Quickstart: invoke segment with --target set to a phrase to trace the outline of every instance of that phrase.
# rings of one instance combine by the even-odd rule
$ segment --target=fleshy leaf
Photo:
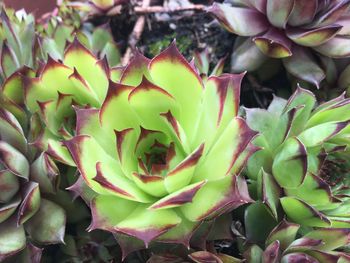
[[[17,226],[15,218],[11,218],[6,221],[7,222],[2,222],[0,225],[0,261],[4,260],[5,258],[14,254],[20,251],[25,248],[26,244],[26,238],[24,229],[22,225],[18,226]]]
[[[294,3],[294,1],[286,0],[267,0],[266,14],[271,24],[279,28],[285,28],[288,21],[288,19],[293,9]]]
[[[250,129],[242,118],[237,117],[232,119],[222,133],[216,140],[214,145],[210,148],[204,150],[204,152],[209,151],[208,152],[199,164],[195,172],[194,180],[197,181],[208,179],[209,180],[221,178],[229,174],[230,174],[232,168],[242,151],[246,148],[249,143],[257,133]],[[218,160],[216,156],[222,156]]]
[[[22,186],[23,188],[23,199],[18,211],[18,213],[17,224],[20,225],[24,223],[29,219],[39,210],[40,204],[40,193],[39,186],[37,183],[33,182],[27,182],[26,184]]]
[[[190,204],[186,204],[180,207],[185,217],[191,221],[198,221],[216,216],[221,213],[225,211],[234,209],[241,205],[252,202],[249,196],[247,186],[245,181],[241,178],[237,176],[226,176],[226,177],[213,181],[208,181],[197,193]],[[208,202],[207,196],[211,196],[211,202]]]
[[[19,189],[19,181],[17,175],[16,175],[11,172],[7,170],[3,170],[1,171],[0,172],[0,190],[1,188],[0,197],[0,203],[6,203],[11,199],[12,199]]]
[[[300,227],[300,226],[296,224],[287,222],[288,221],[283,220],[282,222],[273,229],[267,238],[265,243],[268,245],[277,240],[280,242],[280,247],[283,252],[294,240]]]
[[[190,139],[193,135],[194,131],[193,126],[197,123],[203,91],[202,81],[198,75],[178,50],[174,42],[165,50],[153,59],[149,65],[149,71],[153,81],[153,83],[165,90],[172,96],[173,96],[179,107],[180,112],[182,112],[181,116],[177,119]]]
[[[283,58],[287,57],[292,56],[292,42],[281,32],[274,28],[271,28],[271,29],[262,35],[260,36],[254,37],[253,41],[254,41],[258,48],[266,55],[273,58]],[[286,0],[281,0],[284,1]]]
[[[50,244],[63,243],[65,231],[66,220],[66,216],[65,212],[61,207],[54,203],[50,201],[42,198],[39,210],[25,225],[25,228],[33,240],[41,244]]]
[[[207,10],[214,15],[227,30],[238,35],[243,36],[253,36],[263,32],[268,28],[268,23],[264,15],[255,10],[242,7],[232,7],[228,5],[215,3]]]
[[[181,219],[174,211],[170,209],[158,210],[148,210],[143,206],[142,206],[134,211],[127,217],[115,226],[115,231],[132,236],[144,241],[146,248],[148,245],[151,241],[167,231],[181,223]]]
[[[291,29],[287,30],[287,36],[294,42],[302,46],[306,46],[311,47],[318,46],[326,42],[330,39],[334,37],[340,30],[342,27],[338,25],[330,25],[332,26],[328,26],[315,29],[309,31],[305,30],[297,29]]]
[[[304,202],[296,198],[290,197],[284,197],[280,199],[283,208],[288,217],[293,221],[299,224],[309,226],[325,227],[330,226],[331,222],[326,216],[316,210],[311,206]]]
[[[91,201],[92,221],[89,227],[89,231],[96,229],[101,229],[114,232],[114,226],[123,220],[131,213],[135,210],[138,205],[137,203],[121,198],[114,196],[102,195],[98,195]]]
[[[283,59],[283,63],[287,70],[291,74],[299,79],[306,81],[313,84],[318,88],[321,82],[325,77],[325,73],[324,71],[312,56],[312,55],[307,49],[301,48],[297,46],[293,46],[292,53],[293,51],[293,56]]]
[[[187,203],[191,203],[193,199],[196,194],[206,182],[204,181],[202,182],[201,182],[189,185],[179,190],[174,192],[167,196],[159,200],[153,204],[148,209],[156,210],[161,209],[166,209],[173,208],[179,206],[181,206]]]
[[[291,137],[284,143],[282,147],[276,155],[273,162],[272,168],[272,172],[276,180],[280,186],[285,187],[289,187],[291,188],[300,186],[304,180],[307,172],[307,165],[308,165],[306,148],[297,138]]]
[[[24,179],[28,179],[29,175],[29,171],[30,169],[29,164],[25,156],[9,144],[3,141],[0,141],[0,156],[5,167],[18,176],[24,178]]]

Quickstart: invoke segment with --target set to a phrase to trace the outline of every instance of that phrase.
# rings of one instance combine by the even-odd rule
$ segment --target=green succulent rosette
[[[230,75],[212,76],[204,84],[194,67],[183,58],[173,43],[169,48],[151,60],[138,54],[123,71],[118,82],[110,82],[107,96],[100,108],[83,108],[77,110],[76,136],[64,143],[69,150],[85,182],[97,194],[90,203],[92,215],[91,229],[101,229],[113,232],[123,247],[131,246],[129,238],[135,238],[143,242],[146,247],[153,241],[179,243],[189,246],[191,236],[204,220],[210,220],[243,204],[251,202],[245,182],[239,175],[250,155],[258,149],[250,143],[257,133],[249,129],[244,120],[237,116],[239,104],[240,85],[243,75]]]
[[[272,230],[267,237],[263,245],[254,244],[247,242],[245,245],[246,250],[243,252],[244,262],[251,263],[265,262],[274,263],[310,262],[315,263],[346,262],[350,261],[349,254],[342,251],[349,243],[349,237],[350,233],[349,229],[327,228],[323,228],[312,230],[306,233],[301,230],[300,225],[283,220],[275,227]]]
[[[108,88],[109,78],[114,79],[119,77],[120,73],[120,69],[110,69],[106,60],[97,58],[84,46],[76,39],[68,47],[65,51],[62,62],[57,61],[49,57],[48,61],[39,72],[37,77],[22,77],[20,82],[16,85],[6,84],[3,90],[7,99],[17,104],[23,100],[26,107],[31,114],[39,114],[43,126],[42,131],[36,139],[34,145],[40,149],[47,152],[57,160],[66,164],[74,166],[75,165],[67,149],[62,145],[61,141],[70,139],[74,135],[75,125],[75,111],[82,107],[93,107],[100,108],[106,96]],[[24,92],[20,91],[24,85]],[[15,98],[21,94],[22,98]],[[10,78],[8,82],[13,81]]]
[[[58,205],[54,202],[50,200],[49,196],[56,193],[59,182],[59,172],[55,164],[49,156],[45,153],[36,153],[28,144],[28,138],[14,115],[4,109],[0,109],[0,210],[0,261],[6,258],[14,255],[22,251],[21,257],[25,257],[25,254],[31,253],[38,254],[42,250],[35,246],[59,243],[63,242],[66,218],[65,211]]]
[[[209,12],[215,16],[225,29],[234,34],[238,35],[232,56],[231,67],[234,72],[251,71],[257,70],[269,58],[276,58],[281,59],[288,73],[319,88],[320,83],[326,76],[328,72],[324,69],[322,60],[326,57],[337,58],[344,58],[350,56],[349,43],[349,9],[350,1],[346,0],[335,1],[319,0],[302,1],[288,0],[230,0],[231,5],[226,3],[215,3],[209,8]]]
[[[280,204],[289,219],[304,226],[349,228],[350,224],[349,208],[350,202],[348,179],[349,173],[339,173],[334,167],[334,158],[345,161],[337,162],[344,166],[350,167],[348,161],[349,129],[349,99],[344,97],[344,94],[332,100],[316,106],[316,99],[312,93],[299,87],[288,101],[275,96],[267,110],[261,109],[246,109],[247,124],[254,130],[258,131],[262,134],[254,140],[254,144],[262,149],[251,157],[247,165],[246,174],[252,181],[252,191],[257,193],[257,197],[268,205],[272,214],[277,218]]]
[[[1,47],[0,62],[0,81],[1,83],[12,74],[19,69],[25,66],[30,67],[34,67],[38,64],[34,56],[35,36],[35,20],[32,14],[27,15],[24,10],[18,11],[16,12],[10,9],[2,9],[0,15],[1,19],[0,28],[0,43]]]

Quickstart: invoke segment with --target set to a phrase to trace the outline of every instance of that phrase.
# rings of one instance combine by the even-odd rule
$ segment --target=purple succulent
[[[289,73],[298,78],[313,84],[319,87],[319,83],[324,79],[326,74],[319,63],[319,57],[343,58],[350,56],[350,25],[349,0],[311,0],[307,1],[299,0],[231,0],[232,5],[215,3],[208,11],[213,14],[227,30],[240,36],[237,40],[232,59],[232,67],[233,71],[255,70],[265,61],[267,57],[283,59],[283,63]]]

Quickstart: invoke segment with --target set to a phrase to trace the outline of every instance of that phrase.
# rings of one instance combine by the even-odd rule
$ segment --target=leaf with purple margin
[[[291,137],[284,142],[281,146],[279,150],[276,154],[272,166],[272,173],[274,177],[280,186],[292,188],[300,186],[304,180],[305,176],[306,176],[308,163],[307,158],[307,152],[305,147],[300,140],[294,137]]]
[[[265,245],[269,245],[275,241],[279,240],[281,250],[283,251],[294,241],[300,226],[296,224],[288,222],[284,219],[272,230],[266,240]]]
[[[331,224],[330,220],[324,215],[316,210],[311,206],[299,199],[292,197],[284,197],[280,199],[283,208],[288,218],[293,221],[299,224],[307,226],[326,227],[330,226]]]
[[[284,58],[292,56],[292,41],[288,38],[285,36],[284,32],[280,31],[279,30],[274,28],[270,28],[268,31],[261,35],[254,37],[253,40],[256,45],[260,50],[261,52],[270,57],[275,58]]]
[[[267,30],[269,27],[268,21],[267,21],[265,16],[256,10],[248,8],[242,7],[233,7],[226,4],[222,4],[214,3],[208,10],[208,12],[215,16],[223,26],[226,29],[230,32],[242,36],[254,36],[263,32]]]

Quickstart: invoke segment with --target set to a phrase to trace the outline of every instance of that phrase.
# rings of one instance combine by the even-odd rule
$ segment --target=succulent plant
[[[246,249],[243,254],[245,261],[243,262],[252,263],[269,263],[278,263],[307,262],[318,263],[341,262],[349,262],[350,259],[349,254],[341,251],[341,248],[349,245],[349,239],[350,233],[349,229],[327,228],[315,229],[303,234],[301,230],[300,225],[288,222],[283,220],[270,232],[266,239],[264,246],[246,243],[245,247]]]
[[[28,16],[23,10],[16,12],[10,9],[4,9],[1,11],[0,38],[1,49],[0,64],[0,81],[1,83],[8,77],[17,70],[23,67],[23,66],[32,67],[36,64],[36,60],[33,55],[33,52],[35,40],[35,23],[34,16],[30,14]]]
[[[23,77],[18,74],[7,80],[3,88],[3,96],[14,105],[20,106],[23,102],[31,114],[38,113],[43,124],[43,128],[41,134],[36,138],[35,145],[42,150],[47,152],[57,160],[70,165],[74,165],[70,155],[65,147],[60,144],[62,140],[70,139],[74,135],[75,123],[75,115],[74,108],[84,107],[89,106],[97,108],[101,106],[107,93],[109,78],[115,79],[115,74],[119,75],[120,70],[110,70],[105,59],[98,59],[76,39],[66,50],[64,54],[63,61],[59,62],[49,57],[48,61],[39,72],[37,77]],[[22,86],[24,84],[24,93]],[[15,82],[18,78],[19,82]]]
[[[75,38],[76,38],[99,59],[106,57],[109,66],[112,67],[116,66],[120,64],[120,53],[119,48],[115,42],[108,26],[107,25],[96,27],[86,24],[82,28],[78,29],[63,23],[53,23],[50,27],[51,29],[45,31],[40,39],[40,43],[41,49],[38,51],[43,52],[40,56],[46,59],[49,54],[54,60],[63,60],[65,50],[68,42],[73,42]]]
[[[282,58],[283,63],[289,73],[298,78],[311,83],[318,87],[320,82],[324,79],[326,74],[318,61],[323,56],[335,58],[341,58],[350,56],[349,41],[349,7],[350,1],[346,0],[329,1],[325,0],[298,1],[292,0],[264,0],[254,1],[230,0],[233,6],[215,3],[209,10],[221,23],[227,30],[240,36],[236,41],[234,52],[232,58],[232,67],[233,71],[256,70],[268,57],[277,58]]]
[[[29,253],[40,257],[41,250],[34,245],[41,245],[58,243],[63,242],[66,218],[65,212],[61,207],[51,200],[46,197],[56,192],[59,183],[58,170],[55,164],[46,153],[37,153],[28,145],[28,141],[31,136],[31,131],[26,135],[17,119],[9,112],[0,108],[0,210],[0,261],[19,252],[19,251],[24,250],[20,257],[25,257],[25,253]]]
[[[189,247],[189,240],[193,233],[204,220],[209,221],[243,204],[251,202],[245,182],[239,175],[250,155],[258,149],[250,143],[256,133],[249,129],[244,120],[236,116],[238,111],[240,86],[243,75],[230,75],[212,76],[204,83],[193,66],[184,59],[174,44],[150,61],[139,53],[123,71],[118,83],[110,82],[107,96],[101,108],[83,108],[77,110],[76,135],[64,143],[69,150],[87,186],[98,194],[91,202],[92,220],[90,229],[103,229],[115,234],[124,251],[131,251],[136,247],[146,247],[153,241],[184,244]]]
[[[219,76],[223,73],[226,57],[220,59],[213,68],[211,68],[211,64],[210,53],[208,48],[207,48],[202,51],[201,52],[197,51],[194,52],[193,62],[195,66],[196,69],[198,69],[198,72],[203,79],[206,79],[211,76]]]
[[[344,172],[338,173],[336,167],[341,164],[349,167],[349,163],[342,163],[342,159],[347,161],[349,140],[349,100],[342,95],[332,100],[316,106],[316,99],[312,93],[299,87],[288,101],[275,97],[267,110],[261,109],[246,109],[247,124],[254,130],[258,131],[262,134],[253,141],[255,145],[264,148],[252,156],[248,162],[246,174],[252,181],[252,189],[257,189],[257,197],[267,204],[275,218],[279,217],[279,203],[290,220],[305,226],[349,228],[350,224],[349,208],[350,201],[348,179],[349,174]]]

